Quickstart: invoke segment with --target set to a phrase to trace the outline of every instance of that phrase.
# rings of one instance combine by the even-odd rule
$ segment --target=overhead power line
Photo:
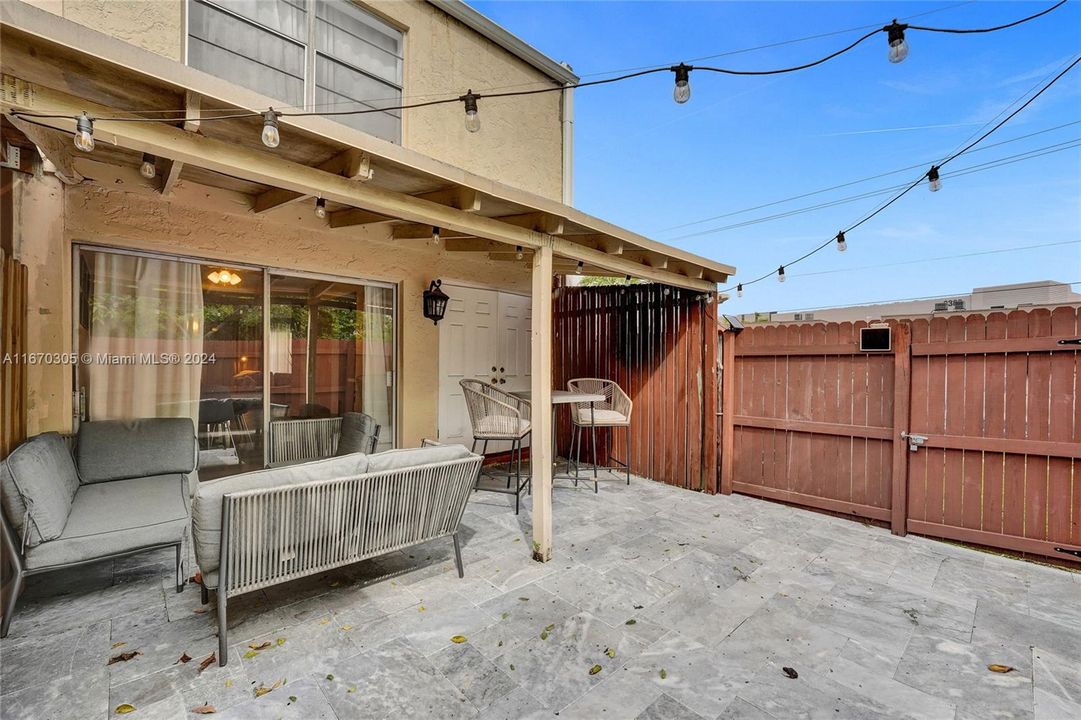
[[[785,268],[803,261],[836,242],[839,251],[847,248],[847,234],[868,222],[898,201],[926,179],[932,191],[938,190],[941,182],[940,169],[944,165],[969,152],[978,144],[1009,122],[1042,95],[1081,62],[1081,54],[1066,67],[1045,84],[1034,94],[991,128],[961,149],[950,155],[937,165],[933,165],[926,173],[905,186],[891,198],[829,239],[795,259],[778,266],[777,270],[766,273],[752,280],[738,283],[723,290],[735,289],[740,296],[745,286],[754,284],[774,275],[781,281],[785,281]]]
[[[611,84],[657,73],[672,72],[675,76],[674,98],[681,104],[690,98],[689,73],[696,71],[745,76],[761,76],[791,73],[818,66],[852,50],[874,35],[883,32],[888,36],[890,62],[900,62],[908,55],[908,46],[904,36],[906,30],[937,32],[962,32],[954,29],[906,25],[895,20],[888,25],[874,28],[843,48],[811,61],[794,66],[761,70],[742,70],[710,66],[698,66],[685,63],[641,69],[612,77],[532,89],[477,93],[469,89],[463,94],[436,99],[393,105],[336,111],[286,110],[270,108],[265,111],[248,110],[198,118],[202,122],[263,116],[265,128],[272,128],[268,135],[280,139],[277,120],[282,117],[347,116],[418,109],[461,102],[466,112],[466,127],[475,132],[479,127],[479,100],[527,96]],[[92,116],[86,112],[75,118],[66,114],[30,113],[16,111],[13,115],[24,118],[55,119],[72,119],[77,122],[76,141],[92,148],[93,122],[98,121],[127,122],[157,122],[178,123],[196,118],[124,116]],[[987,33],[1014,27],[1036,19],[1062,6],[1067,0],[1060,1],[1037,13],[1001,26],[968,29],[963,32]],[[264,143],[269,139],[265,130]]]

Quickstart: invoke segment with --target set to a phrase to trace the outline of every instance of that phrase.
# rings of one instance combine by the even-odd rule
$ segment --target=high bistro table
[[[551,394],[552,412],[552,451],[553,465],[557,465],[556,461],[557,449],[557,417],[556,413],[557,405],[570,404],[589,403],[592,411],[596,403],[605,401],[605,396],[601,394],[578,392],[563,390],[553,390]],[[522,390],[510,392],[511,394],[527,401],[531,399],[531,390]],[[567,477],[571,477],[568,471]]]

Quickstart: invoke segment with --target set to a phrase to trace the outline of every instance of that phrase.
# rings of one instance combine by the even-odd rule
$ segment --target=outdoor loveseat
[[[75,439],[74,459],[65,438],[56,433],[45,433],[25,441],[0,463],[3,514],[2,544],[14,570],[0,632],[0,637],[6,637],[25,577],[164,547],[176,547],[176,590],[182,591],[185,576],[183,562],[190,518],[189,475],[196,470],[198,451],[193,420],[186,418],[158,418],[133,421],[99,421],[82,423]]]
[[[219,665],[228,662],[227,607],[228,598],[371,558],[441,537],[452,536],[459,577],[464,576],[458,533],[460,521],[480,470],[482,458],[459,446],[432,445],[416,449],[396,450],[370,455],[360,452],[312,462],[272,468],[200,483],[194,496],[192,522],[195,553],[202,579],[203,603],[209,602],[209,590],[216,590],[219,633]]]

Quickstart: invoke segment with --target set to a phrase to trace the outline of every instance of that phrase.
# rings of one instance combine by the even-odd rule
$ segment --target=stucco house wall
[[[309,204],[287,205],[259,216],[251,215],[248,196],[181,181],[172,196],[162,197],[136,173],[98,164],[97,180],[66,187],[51,175],[19,177],[16,182],[15,251],[29,269],[28,351],[32,352],[73,353],[72,322],[72,244],[88,243],[217,261],[254,264],[347,277],[399,283],[399,443],[414,447],[425,437],[436,437],[438,418],[438,327],[422,316],[422,292],[434,278],[529,294],[530,274],[528,262],[491,261],[484,254],[448,252],[425,241],[393,241],[387,224],[331,230],[313,215]],[[69,431],[72,424],[72,372],[69,365],[37,365],[29,367],[28,432]]]
[[[475,142],[465,142],[464,111],[456,106],[439,106],[406,112],[403,118],[403,146],[492,179],[557,200],[562,200],[562,100],[560,91],[531,96],[480,101],[481,134]],[[551,78],[423,0],[378,0],[361,5],[406,32],[403,95],[407,98],[515,86],[542,87],[554,84]],[[186,0],[25,0],[85,26],[178,61],[184,61]]]

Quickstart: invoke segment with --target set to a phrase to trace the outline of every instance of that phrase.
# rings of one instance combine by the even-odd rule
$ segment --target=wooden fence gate
[[[912,532],[1069,560],[1077,558],[1064,551],[1081,547],[1081,345],[1070,343],[1081,336],[1077,307],[890,322],[893,349],[887,353],[860,352],[858,338],[863,322],[755,327],[723,336],[721,488],[890,523],[894,533]]]

